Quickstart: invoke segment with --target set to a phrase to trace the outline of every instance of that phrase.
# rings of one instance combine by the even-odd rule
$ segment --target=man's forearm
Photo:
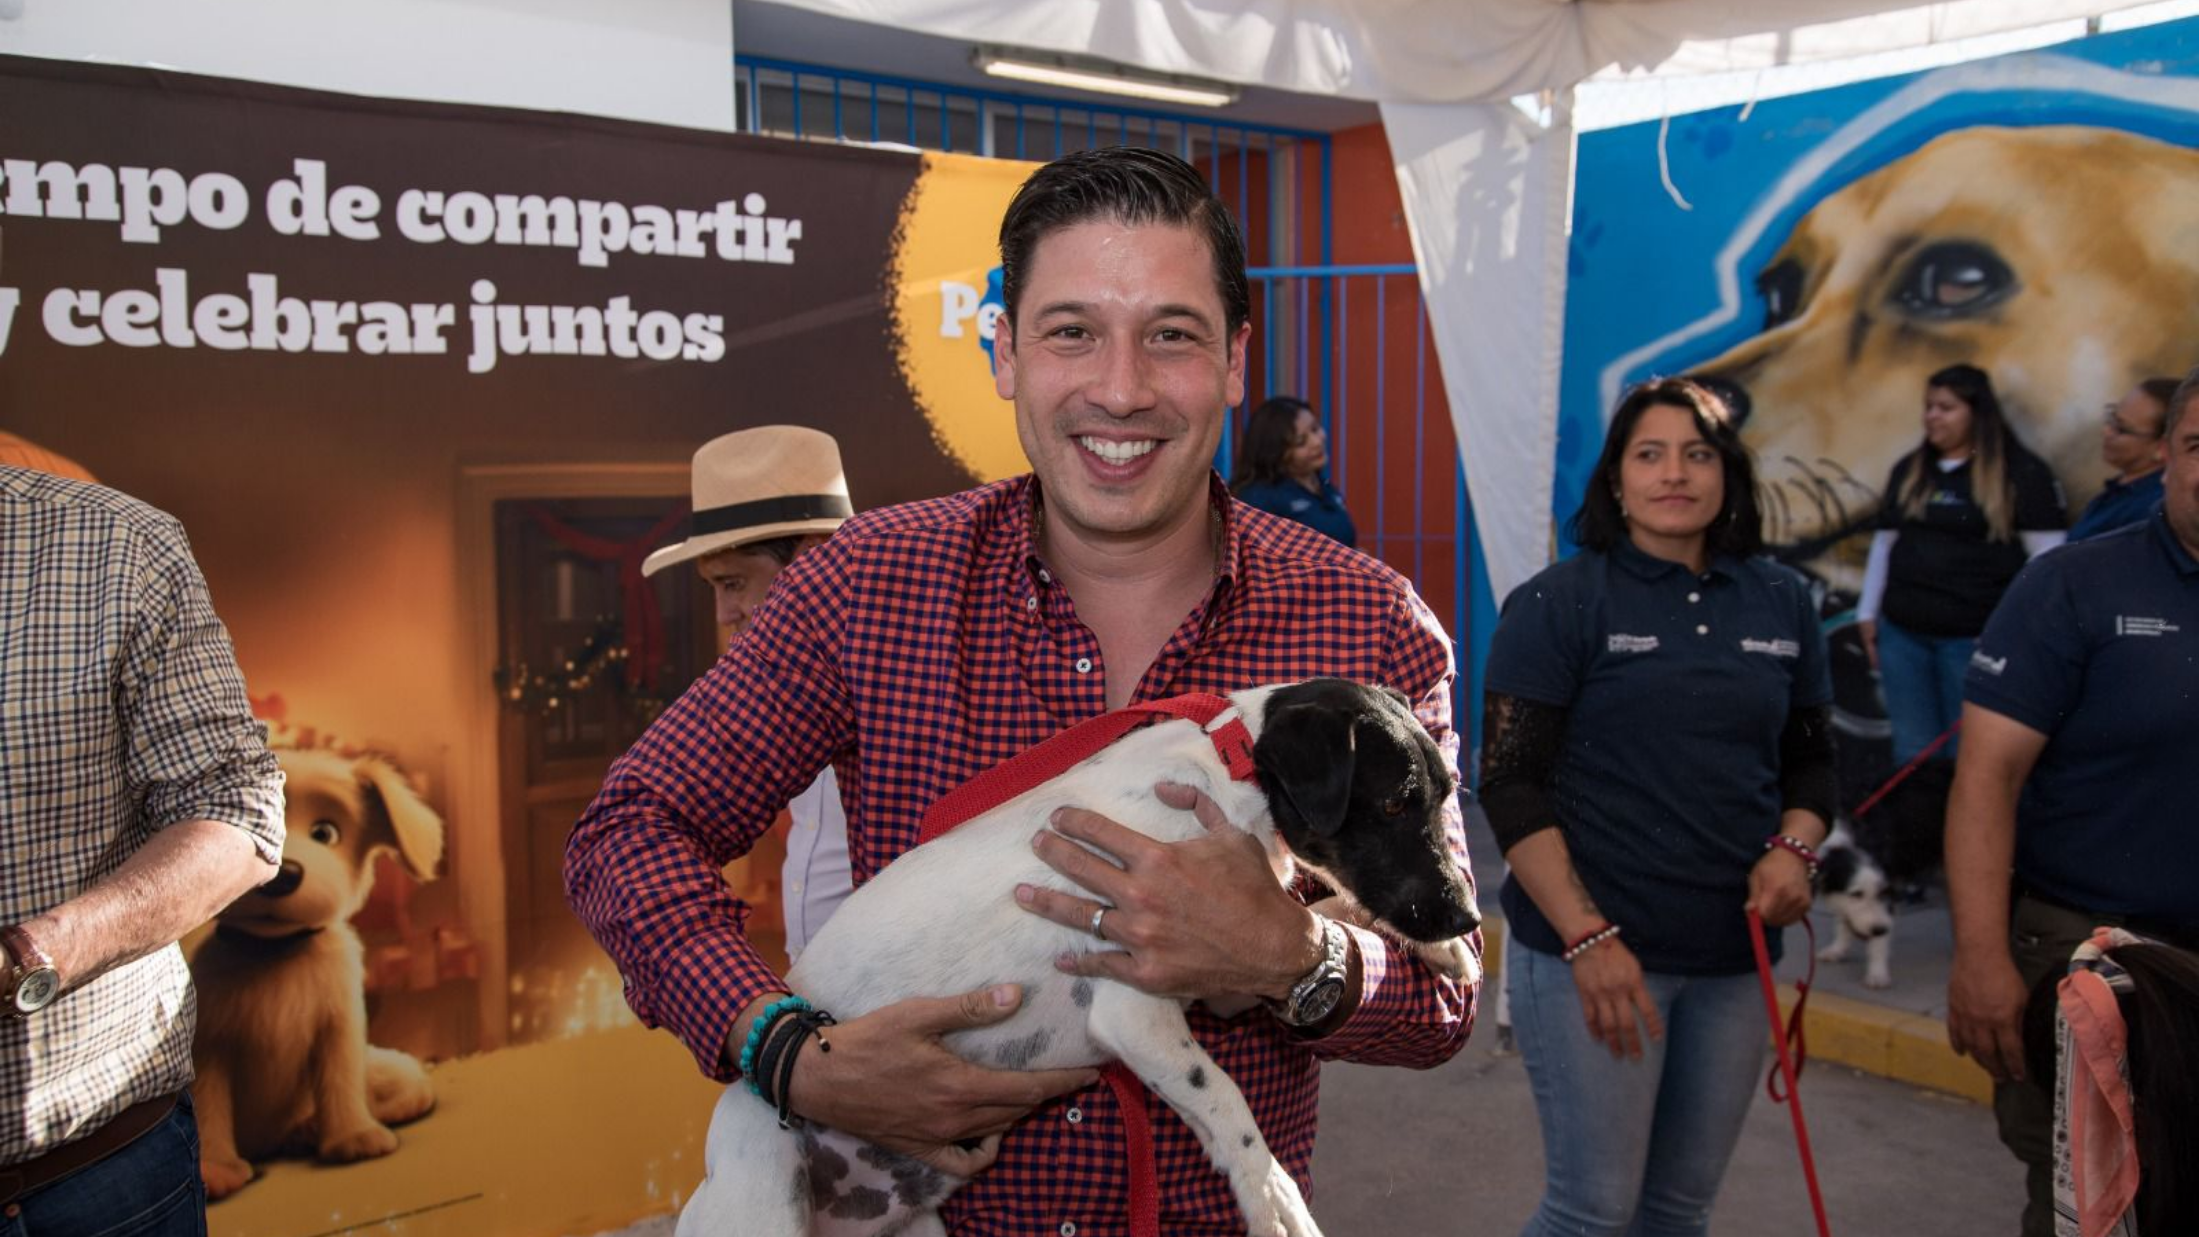
[[[233,824],[195,819],[160,829],[119,868],[79,895],[23,923],[25,930],[53,959],[65,985],[75,989],[108,970],[166,947],[203,923],[243,893],[273,877],[278,868],[262,859],[252,837]]]
[[[1944,843],[1944,856],[1956,950],[2006,951],[2010,908],[2010,883],[2013,866],[2016,806],[2023,774],[1966,762],[1959,766],[1949,801]]]

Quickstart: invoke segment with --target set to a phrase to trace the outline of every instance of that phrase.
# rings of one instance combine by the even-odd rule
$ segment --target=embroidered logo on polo
[[[1657,636],[1643,636],[1613,633],[1607,636],[1607,651],[1615,653],[1644,653],[1656,650],[1661,645]]]
[[[2116,635],[2121,636],[2133,636],[2156,637],[2180,632],[2180,627],[2162,618],[2120,615],[2116,619]]]
[[[1989,656],[1981,649],[1973,652],[1969,663],[1970,667],[1998,677],[2004,672],[2008,661],[2007,657],[1994,658]]]
[[[1802,649],[1797,641],[1785,639],[1764,640],[1744,638],[1739,642],[1742,652],[1760,654],[1783,658],[1798,658]]]

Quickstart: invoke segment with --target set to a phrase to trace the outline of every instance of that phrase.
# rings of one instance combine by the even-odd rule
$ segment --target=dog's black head
[[[1266,700],[1261,730],[1253,750],[1255,768],[1283,841],[1300,861],[1333,881],[1386,924],[1416,941],[1439,942],[1470,932],[1480,922],[1460,866],[1451,853],[1443,827],[1443,810],[1457,788],[1437,749],[1400,694],[1339,679],[1317,679],[1275,690]]]

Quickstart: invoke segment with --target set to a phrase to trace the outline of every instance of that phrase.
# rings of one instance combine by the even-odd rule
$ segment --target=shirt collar
[[[1208,490],[1210,509],[1218,514],[1220,526],[1216,568],[1216,585],[1226,588],[1238,577],[1244,533],[1233,507],[1233,496],[1219,474],[1210,470]],[[1037,531],[1043,516],[1043,490],[1035,474],[1026,474],[1016,482],[1019,491],[1016,501],[1024,513],[1015,533],[1017,557],[1032,581],[1051,583],[1051,577],[1038,552]]]
[[[1622,534],[1610,553],[1611,559],[1638,577],[1647,580],[1655,580],[1674,572],[1692,575],[1686,565],[1650,555],[1635,545],[1628,536]],[[1732,578],[1736,573],[1739,563],[1733,556],[1714,551],[1709,557],[1705,575]]]
[[[2126,481],[2119,476],[2108,479],[2103,488],[2112,492],[2117,492],[2144,486],[2151,482],[2159,482],[2166,468],[2157,468]]]
[[[2154,534],[2180,575],[2189,576],[2199,573],[2199,560],[2195,560],[2168,522],[2165,505],[2154,510],[2152,517],[2152,525]]]

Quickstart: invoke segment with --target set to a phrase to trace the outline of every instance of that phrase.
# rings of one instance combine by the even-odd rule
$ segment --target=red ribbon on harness
[[[1088,720],[1059,733],[1023,753],[982,772],[935,802],[921,821],[918,843],[929,842],[960,824],[1009,801],[1085,761],[1133,730],[1165,717],[1188,720],[1203,726],[1233,781],[1250,781],[1254,774],[1251,733],[1226,699],[1217,695],[1196,693],[1133,705]],[[1120,1063],[1109,1063],[1101,1071],[1123,1114],[1130,1178],[1130,1232],[1133,1237],[1159,1237],[1159,1207],[1157,1172],[1147,1090],[1131,1071]]]

